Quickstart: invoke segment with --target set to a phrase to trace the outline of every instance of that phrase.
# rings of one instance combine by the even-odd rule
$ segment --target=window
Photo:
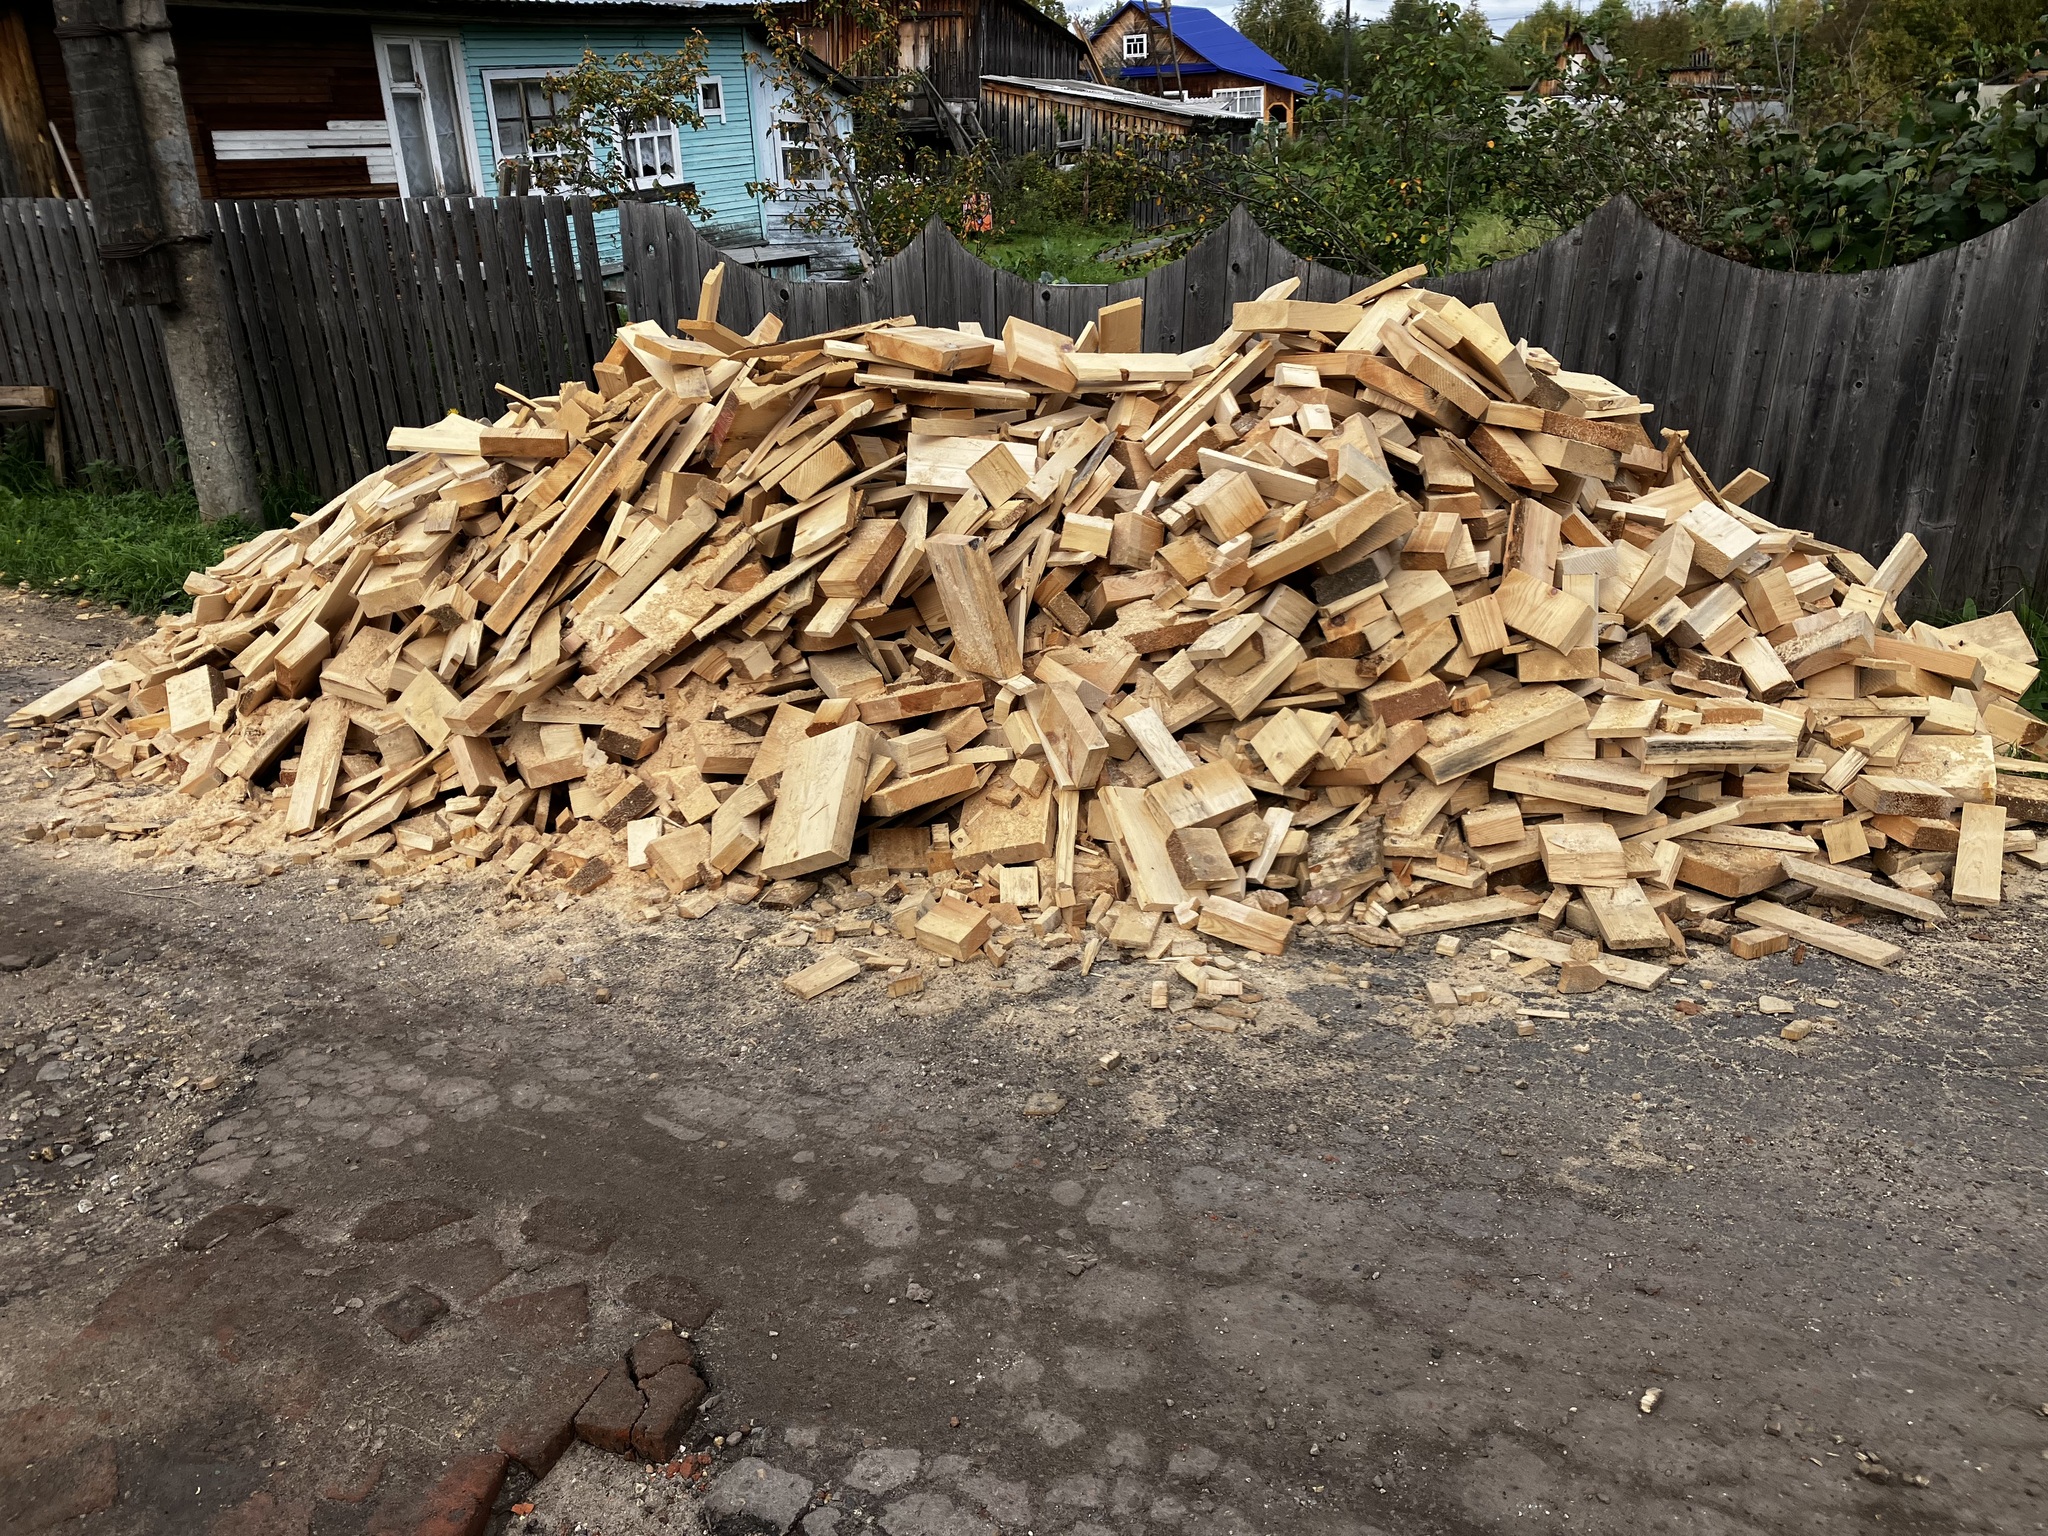
[[[461,66],[457,39],[447,36],[381,36],[377,39],[380,74],[397,157],[401,194],[408,196],[468,196],[474,192],[467,112],[460,88]]]
[[[782,121],[777,124],[782,160],[782,180],[791,183],[823,181],[827,177],[823,153],[812,140],[810,126],[805,122]]]
[[[678,174],[679,144],[675,124],[665,117],[657,117],[648,122],[630,127],[623,136],[627,174],[636,184],[645,186],[674,180]]]
[[[1217,89],[1212,94],[1211,99],[1221,111],[1237,115],[1251,117],[1260,117],[1263,107],[1263,88],[1254,86],[1246,88]]]
[[[1149,39],[1147,33],[1141,31],[1126,33],[1122,39],[1122,55],[1125,62],[1142,61],[1148,58]]]
[[[722,80],[716,77],[708,77],[698,82],[698,106],[700,114],[708,121],[716,120],[722,123],[726,120]]]
[[[501,193],[516,179],[530,184],[533,164],[559,153],[533,150],[532,137],[536,130],[551,126],[565,99],[544,89],[542,73],[513,74],[490,71],[485,74],[486,92],[490,109],[493,147]],[[522,171],[527,173],[523,178],[513,174]]]

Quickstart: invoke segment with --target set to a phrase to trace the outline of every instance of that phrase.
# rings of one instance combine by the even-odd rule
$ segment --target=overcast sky
[[[1536,0],[1480,0],[1479,8],[1486,15],[1496,34],[1503,33],[1516,22],[1536,8]],[[1355,19],[1370,20],[1384,17],[1388,8],[1388,0],[1353,0],[1353,14]],[[1176,4],[1201,4],[1228,19],[1236,9],[1235,0],[1176,0]],[[1325,10],[1333,14],[1341,14],[1341,0],[1335,6],[1325,0]]]

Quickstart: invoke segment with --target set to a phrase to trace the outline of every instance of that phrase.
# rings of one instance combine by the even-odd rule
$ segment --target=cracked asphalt
[[[801,1519],[807,1536],[875,1527],[893,1536],[1293,1533],[2039,1531],[2048,1517],[2048,1391],[2038,1317],[2043,1257],[2043,884],[2011,875],[2006,906],[1909,937],[1901,966],[1880,974],[1820,955],[1741,962],[1705,946],[1661,990],[1540,999],[1475,932],[1455,960],[1305,935],[1284,961],[1244,964],[1257,1016],[1228,1033],[1194,1010],[1145,1007],[1153,967],[1103,962],[1089,977],[1026,945],[1003,967],[938,970],[925,993],[892,1002],[870,977],[801,1004],[774,983],[806,961],[783,915],[735,907],[683,923],[620,882],[586,900],[511,902],[485,872],[405,880],[401,906],[376,908],[366,871],[199,844],[21,837],[97,794],[72,761],[25,738],[0,746],[0,1508],[11,1531],[409,1531],[552,1374],[614,1358],[665,1316],[690,1332],[709,1391],[683,1477],[579,1446],[539,1485],[516,1468],[495,1493],[490,1529],[622,1533]],[[30,696],[119,642],[123,621],[0,595],[0,704]],[[417,1287],[446,1308],[407,1343],[384,1321]],[[1422,998],[1430,978],[1489,989],[1490,1001],[1440,1016]],[[1769,992],[1816,1026],[1795,1046],[1754,1005]],[[734,1513],[740,1476],[783,1499],[775,1514]],[[1518,1037],[1515,1004],[1540,1001],[1571,1014]]]

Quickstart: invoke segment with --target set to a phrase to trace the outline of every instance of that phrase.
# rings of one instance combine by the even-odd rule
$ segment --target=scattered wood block
[[[1751,960],[1786,951],[1792,942],[1786,933],[1766,928],[1750,928],[1735,933],[1729,940],[1729,951],[1738,959]]]
[[[2002,870],[2007,812],[2001,806],[1972,803],[1963,805],[1959,840],[1950,895],[1957,904],[1979,906],[1998,905],[2002,898]]]
[[[808,1001],[861,974],[862,967],[858,961],[849,956],[831,955],[784,978],[782,984],[783,988],[804,1001]]]
[[[993,928],[993,921],[986,910],[949,893],[915,923],[914,936],[918,944],[939,954],[957,961],[969,959],[986,944]]]
[[[1735,911],[1737,919],[1784,934],[1790,939],[1875,968],[1889,967],[1902,956],[1903,950],[1897,946],[1820,919],[1811,917],[1774,903],[1758,901],[1749,903]]]

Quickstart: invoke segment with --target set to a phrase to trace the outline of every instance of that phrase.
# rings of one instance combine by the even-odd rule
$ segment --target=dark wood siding
[[[1087,78],[1084,44],[1023,0],[979,0],[977,80],[968,83],[963,94],[970,99],[977,94],[978,76],[992,74],[1051,79]]]
[[[396,195],[396,186],[372,184],[363,159],[218,161],[213,152],[212,134],[217,131],[322,129],[332,120],[379,121],[385,118],[368,18],[299,13],[172,7],[173,34],[204,195],[216,198]]]
[[[367,18],[173,6],[170,16],[201,191],[210,198],[396,195],[396,186],[373,184],[361,159],[304,159],[219,162],[212,151],[214,131],[321,129],[331,120],[382,121],[385,115]],[[24,7],[32,52],[48,112],[82,179],[71,99],[48,0],[32,0]]]
[[[928,72],[944,98],[951,101],[977,102],[982,75],[1007,74],[1037,78],[1089,78],[1084,43],[1023,0],[926,0],[900,23],[898,38],[884,65]],[[814,6],[798,13],[807,43],[825,62],[844,69],[868,35],[842,17],[823,17]]]
[[[982,125],[1009,153],[1067,153],[1080,148],[1106,147],[1132,138],[1179,137],[1191,131],[1187,119],[1140,104],[1100,102],[1055,95],[1040,89],[984,78],[980,107]],[[1194,132],[1230,134],[1231,126],[1203,119],[1194,125]]]

